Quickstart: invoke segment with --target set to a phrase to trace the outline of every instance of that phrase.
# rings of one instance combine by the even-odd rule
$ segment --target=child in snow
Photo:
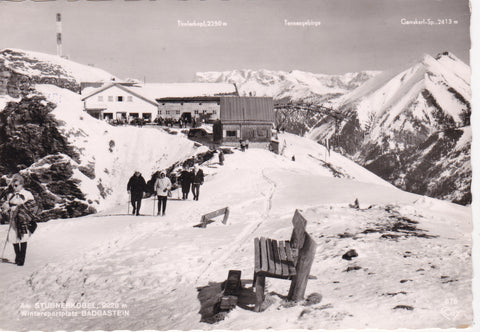
[[[12,178],[12,182],[13,192],[8,194],[6,202],[2,205],[2,210],[9,213],[10,226],[7,238],[8,242],[12,243],[16,254],[15,263],[19,266],[23,266],[25,261],[27,242],[31,235],[28,226],[31,220],[34,219],[37,212],[37,206],[32,193],[24,189],[24,178],[19,174],[15,174]]]
[[[218,156],[219,160],[219,164],[222,165],[224,164],[224,160],[225,160],[224,154],[222,150],[220,150]]]

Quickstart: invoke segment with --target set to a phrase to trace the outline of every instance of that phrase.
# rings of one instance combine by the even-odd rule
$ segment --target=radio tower
[[[62,31],[61,14],[57,12],[56,17],[57,35],[57,56],[62,57]]]

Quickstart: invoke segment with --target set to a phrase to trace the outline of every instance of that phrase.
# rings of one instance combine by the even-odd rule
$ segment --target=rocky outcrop
[[[44,97],[34,95],[29,97],[25,97],[18,101],[9,102],[0,114],[0,174],[3,180],[3,190],[7,189],[7,185],[12,174],[20,172],[26,179],[25,187],[34,194],[41,211],[40,216],[42,220],[57,218],[73,217],[95,212],[92,202],[87,201],[80,187],[81,177],[90,178],[95,177],[94,172],[88,167],[78,167],[78,155],[58,130],[58,123],[50,113],[56,105],[46,101]]]
[[[78,82],[60,66],[29,57],[24,53],[8,49],[6,49],[0,52],[0,85],[2,88],[0,94],[7,94],[15,98],[26,95],[33,90],[33,84],[50,84],[76,92],[80,92],[80,86]]]

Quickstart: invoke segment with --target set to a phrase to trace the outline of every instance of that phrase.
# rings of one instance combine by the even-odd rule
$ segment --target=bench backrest
[[[311,235],[306,232],[306,225],[307,221],[301,214],[299,210],[296,210],[292,222],[294,227],[291,238],[291,245],[294,257],[294,262],[296,270],[296,276],[293,278],[288,297],[289,300],[299,301],[299,300],[303,299],[305,292],[309,274],[313,263],[317,245],[311,236]]]
[[[293,231],[291,236],[290,243],[291,247],[298,250],[302,248],[303,248],[305,239],[306,229],[307,220],[302,216],[298,209],[296,210],[295,211],[294,216],[292,220],[293,226]]]

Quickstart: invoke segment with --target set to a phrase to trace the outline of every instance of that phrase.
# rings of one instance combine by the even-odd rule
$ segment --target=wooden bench
[[[261,237],[254,240],[255,256],[254,279],[253,284],[255,287],[256,296],[255,311],[260,311],[260,307],[264,300],[265,278],[268,277],[292,280],[287,300],[298,301],[304,298],[308,278],[315,254],[317,244],[305,230],[307,221],[298,210],[296,210],[292,221],[294,227],[290,240],[282,241]]]
[[[229,216],[229,209],[230,208],[227,207],[214,211],[206,214],[201,217],[201,222],[200,227],[205,229],[207,225],[211,219],[217,217],[221,215],[225,215],[222,221],[223,224],[226,224],[227,221]]]

